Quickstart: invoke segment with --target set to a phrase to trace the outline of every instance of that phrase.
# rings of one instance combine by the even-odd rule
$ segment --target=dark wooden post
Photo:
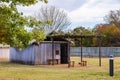
[[[54,65],[54,40],[55,39],[51,38],[52,44],[52,65]]]
[[[80,40],[81,44],[81,63],[82,61],[82,56],[83,58],[82,49],[82,35],[81,37],[81,42]]]
[[[99,41],[98,39],[99,43],[99,65],[101,68],[101,36],[99,36]]]
[[[70,68],[70,42],[68,42],[68,68]]]

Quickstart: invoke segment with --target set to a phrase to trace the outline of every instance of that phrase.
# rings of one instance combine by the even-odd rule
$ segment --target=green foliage
[[[23,13],[19,13],[16,7],[18,5],[28,6],[34,4],[40,0],[29,0],[31,1],[27,0],[1,0],[0,3],[0,43],[4,43],[8,44],[13,47],[20,48],[28,47],[27,46],[29,41],[36,38],[38,40],[43,40],[45,38],[43,37],[38,36],[41,38],[39,39],[36,37],[32,37],[34,36],[33,33],[34,32],[29,32],[25,29],[25,25],[26,26],[34,28],[39,25],[41,24],[41,22],[36,20],[35,18],[29,16],[27,17],[24,16]],[[42,32],[40,32],[42,33],[38,32],[39,35],[43,36]],[[47,3],[47,0],[41,0],[39,1],[43,1]],[[7,3],[2,3],[5,2]],[[41,39],[42,37],[43,39]]]
[[[76,28],[73,30],[73,34],[79,34],[84,35],[88,35],[92,34],[91,30],[90,29],[86,29],[86,28],[81,26],[81,27]]]
[[[77,34],[82,35],[92,35],[92,31],[89,29],[87,29],[81,26],[82,27],[75,28],[71,33],[74,35],[79,35]],[[92,38],[83,38],[82,41],[82,45],[85,46],[91,46],[92,44]],[[81,43],[81,39],[79,38],[75,38],[74,40],[73,38],[73,42],[76,43],[72,45],[74,46],[81,46],[80,41]]]
[[[48,0],[29,0],[31,1],[27,0],[1,0],[0,2],[6,2],[11,4],[9,5],[20,5],[27,6],[37,3],[38,1],[42,1],[46,3],[48,3]]]
[[[29,31],[27,31],[23,28],[19,29],[16,33],[15,31],[16,34],[12,36],[14,37],[12,37],[9,44],[13,46],[11,47],[15,47],[19,49],[23,49],[27,47],[29,44],[29,42],[33,40],[34,39],[38,42],[43,41],[45,38],[46,37],[43,31],[44,30],[34,29],[33,30],[28,32]]]
[[[102,35],[102,39],[101,37],[102,42],[102,46],[120,46],[120,30],[114,25],[106,24],[103,24],[99,25],[98,28],[97,26],[95,30],[94,28],[94,31],[95,35]],[[94,39],[94,45],[98,45],[96,43],[97,40]]]
[[[43,30],[37,29],[33,29],[32,31],[33,39],[37,39],[36,40],[39,44],[39,41],[43,41],[45,39],[45,35]]]
[[[22,29],[20,29],[16,32],[14,33],[16,34],[12,36],[10,40],[10,43],[9,43],[12,47],[16,47],[17,48],[22,49],[28,46],[29,41],[32,40],[32,33],[31,32],[27,32],[23,27]]]

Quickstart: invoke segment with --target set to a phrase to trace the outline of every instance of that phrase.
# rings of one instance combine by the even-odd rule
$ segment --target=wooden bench
[[[72,60],[71,62],[70,60],[70,67],[74,67],[75,63],[76,62]]]
[[[54,59],[54,64],[60,64],[60,59]],[[53,61],[52,59],[48,59],[48,64],[50,64],[51,65]]]
[[[83,62],[79,62],[79,65],[83,66],[87,66],[87,61],[81,61]]]

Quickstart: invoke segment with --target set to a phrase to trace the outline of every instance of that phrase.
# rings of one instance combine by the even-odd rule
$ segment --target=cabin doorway
[[[61,64],[67,64],[68,62],[68,44],[64,43],[63,45],[62,43],[60,47],[61,51]]]

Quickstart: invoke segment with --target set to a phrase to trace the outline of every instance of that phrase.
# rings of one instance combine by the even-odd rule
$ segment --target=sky
[[[50,5],[55,6],[55,7],[64,9],[67,13],[69,18],[70,18],[71,22],[72,22],[69,29],[73,29],[77,27],[82,26],[86,28],[93,28],[96,24],[105,23],[104,19],[103,19],[105,16],[106,14],[107,16],[111,9],[112,10],[116,10],[120,9],[120,0],[47,0],[49,1],[47,5]],[[26,15],[32,15],[32,16],[39,10],[42,5],[46,5],[44,3],[40,2],[38,2],[38,3],[29,7],[24,7],[18,6],[19,13],[20,12],[22,12]]]

